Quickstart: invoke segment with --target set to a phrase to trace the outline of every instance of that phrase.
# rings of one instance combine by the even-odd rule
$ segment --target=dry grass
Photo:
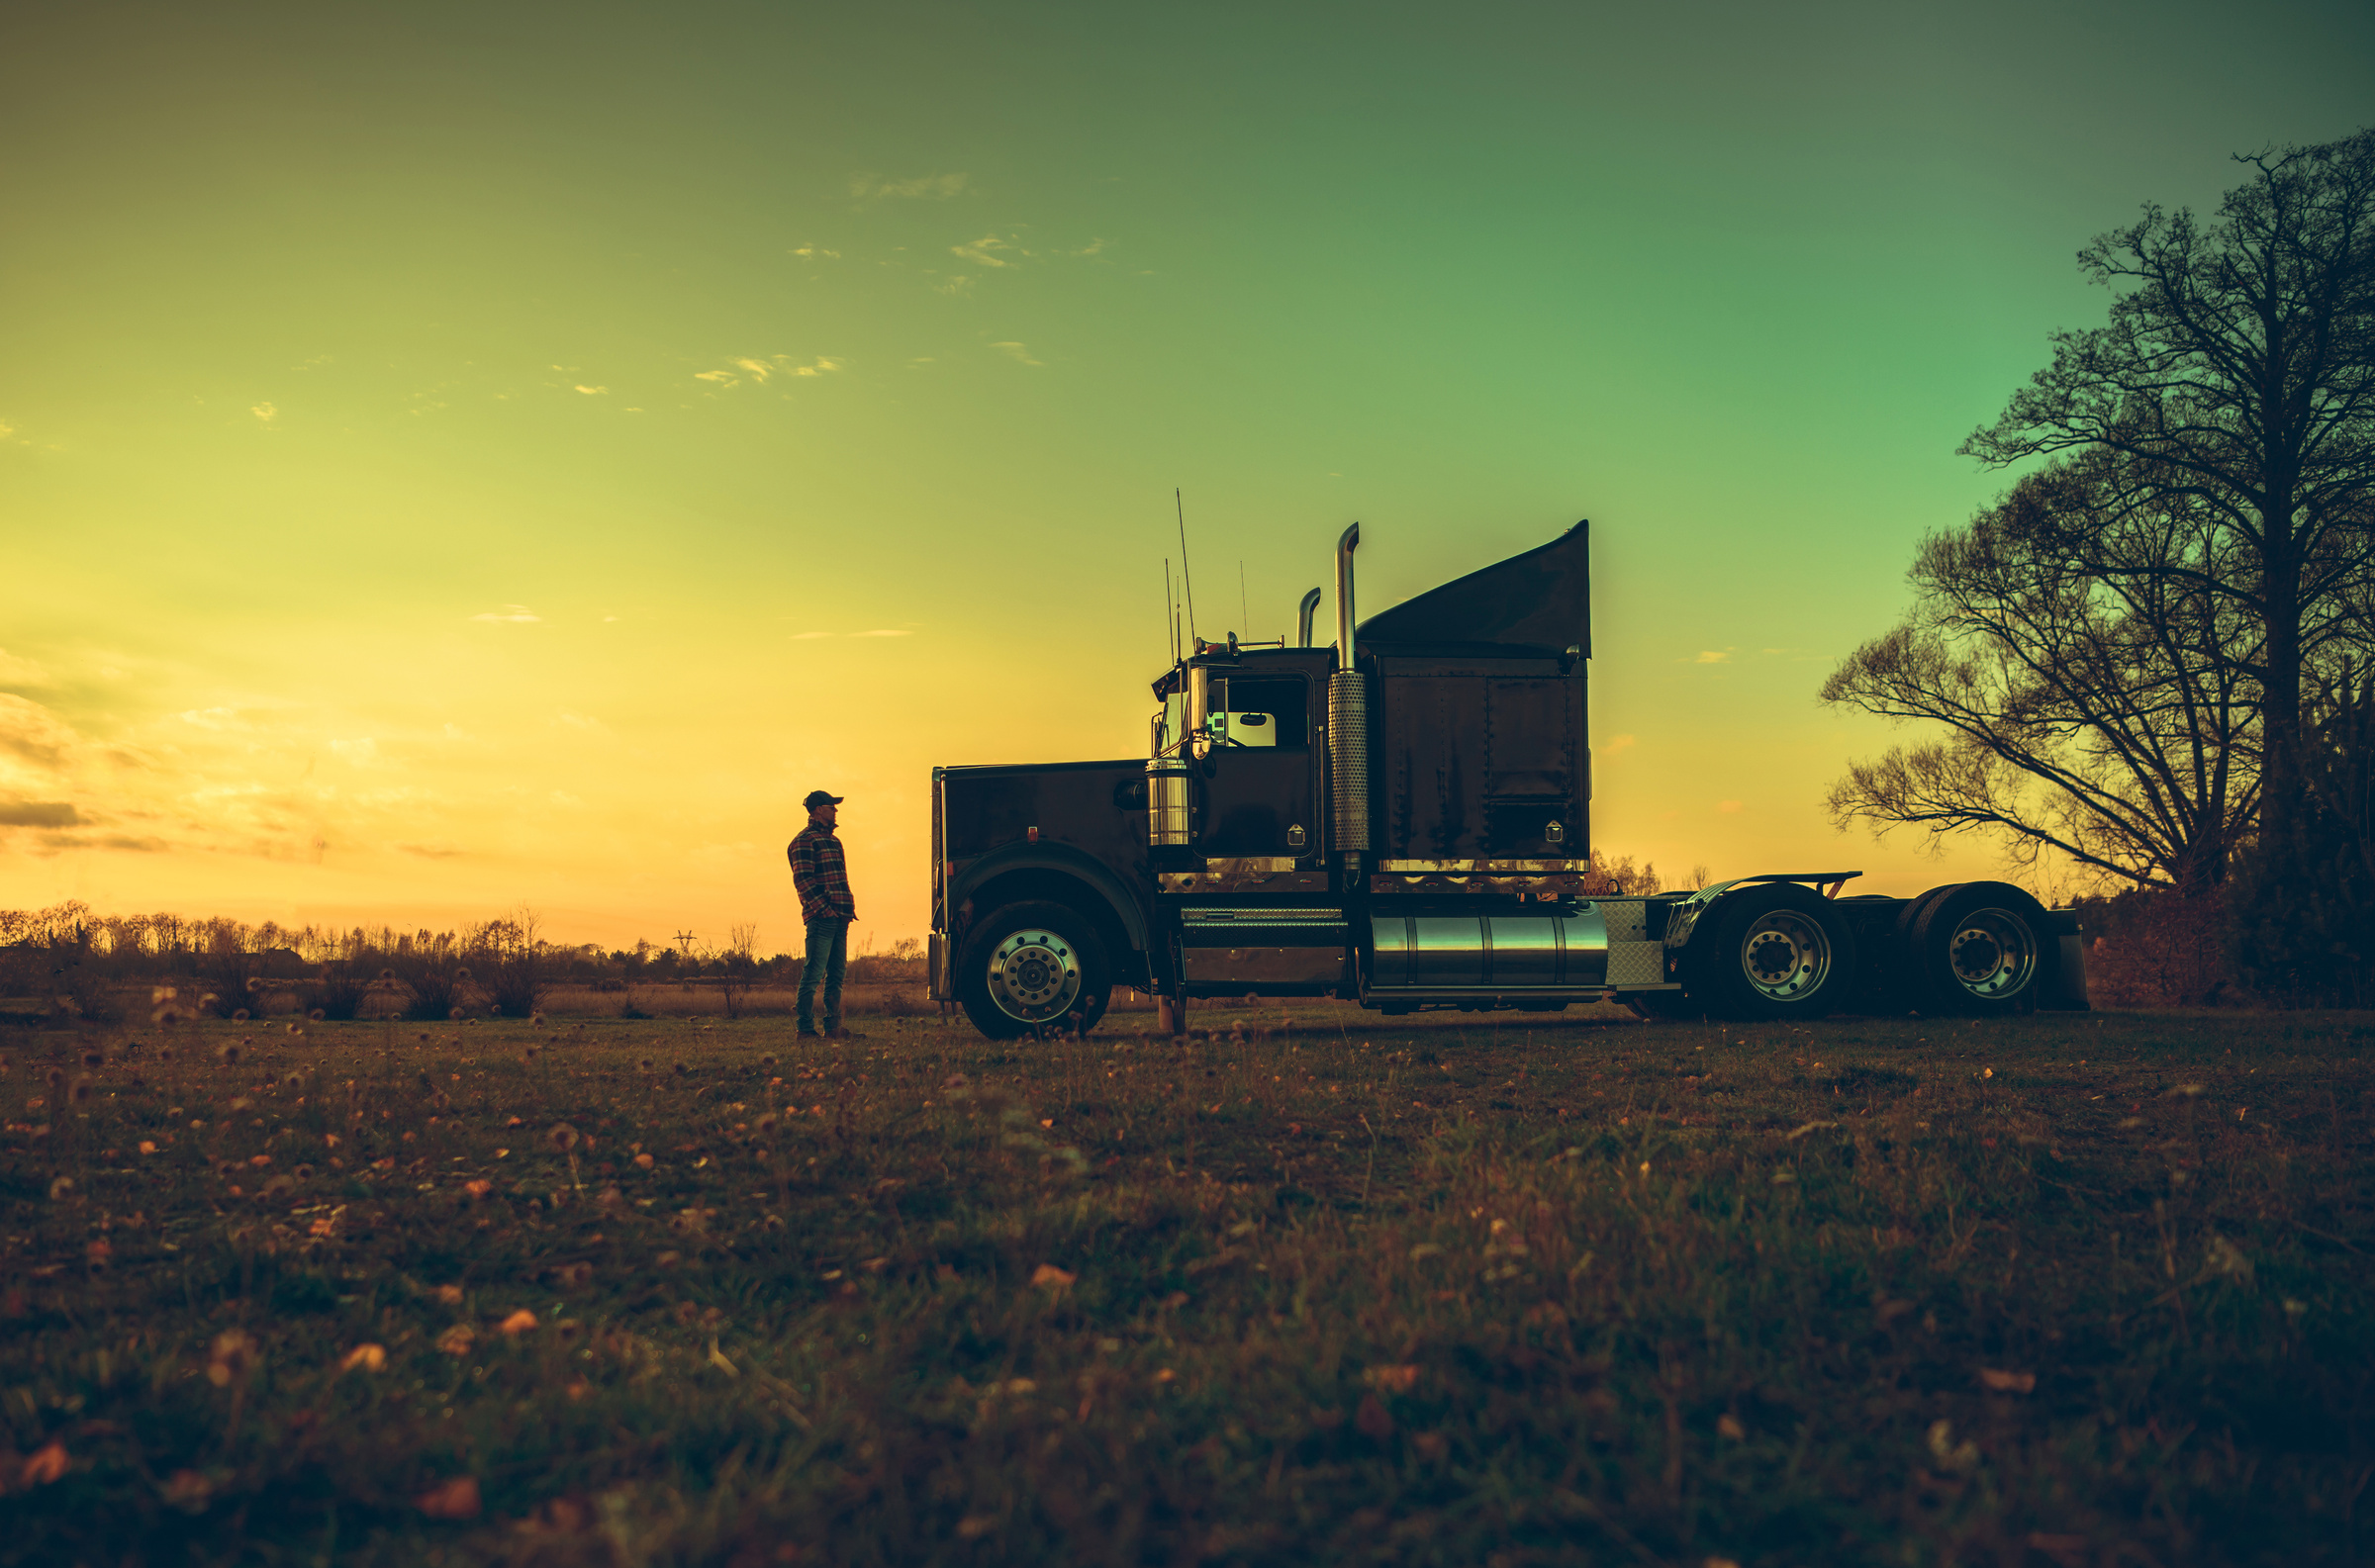
[[[0,1472],[13,1522],[0,1557],[21,1562],[766,1563],[995,1561],[2011,1563],[2356,1562],[2368,1545],[2359,1498],[2374,1468],[2366,1016],[2134,1015],[1980,1024],[1848,1020],[1805,1031],[1501,1018],[1396,1024],[1320,1004],[1201,1013],[1208,1038],[1178,1047],[1131,1015],[1090,1040],[995,1045],[930,1018],[878,1017],[853,1041],[797,1052],[783,1021],[251,1027],[171,1035],[9,1038],[0,1158]]]

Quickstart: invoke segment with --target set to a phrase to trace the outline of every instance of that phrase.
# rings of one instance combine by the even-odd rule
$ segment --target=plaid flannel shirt
[[[854,899],[849,885],[842,846],[830,828],[811,820],[788,846],[788,856],[803,908],[804,922],[829,918],[855,920]]]

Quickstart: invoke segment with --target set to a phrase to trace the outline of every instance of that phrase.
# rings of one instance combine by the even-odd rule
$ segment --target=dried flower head
[[[236,1380],[243,1379],[252,1369],[256,1361],[258,1348],[255,1340],[241,1330],[234,1329],[217,1336],[210,1348],[210,1359],[207,1373],[209,1380],[219,1387],[227,1386]]]
[[[65,1074],[62,1068],[51,1066],[46,1072],[46,1080],[50,1090],[54,1092],[62,1087],[65,1081]]]
[[[652,1069],[653,1063],[651,1060],[647,1058],[638,1059],[638,1066],[639,1070],[648,1071]]]
[[[566,1153],[572,1153],[578,1145],[580,1138],[578,1131],[568,1123],[562,1122],[554,1125],[546,1135],[547,1141],[556,1151]]]
[[[469,981],[472,977],[472,970],[466,966],[458,966],[454,971],[456,980]]]
[[[312,1180],[316,1173],[315,1167],[310,1164],[300,1164],[294,1168],[292,1173],[299,1181]]]
[[[760,1067],[771,1070],[778,1065],[778,1060],[773,1054],[763,1055],[760,1061]]]
[[[170,986],[159,986],[152,989],[152,1005],[172,1000],[177,996],[177,988]]]
[[[540,1012],[535,1012],[530,1015],[529,1023],[535,1027],[542,1027],[545,1022],[544,1015]]]
[[[239,1060],[240,1048],[238,1044],[227,1043],[217,1049],[217,1057],[226,1065],[236,1064]]]
[[[92,1080],[86,1076],[78,1076],[73,1082],[70,1093],[70,1100],[77,1105],[88,1103],[92,1095],[93,1089]]]
[[[683,1061],[679,1061],[673,1064],[673,1073],[678,1076],[685,1076],[689,1074],[689,1069]]]
[[[324,1021],[327,1017],[325,1009],[317,1006],[307,1014],[310,1021]]]
[[[449,1021],[460,1021],[464,1016],[464,1010],[457,1005],[449,1009]]]
[[[265,982],[261,975],[247,977],[245,982],[244,989],[251,994],[263,989]]]
[[[302,1033],[300,1026],[293,1022],[285,1026],[285,1030],[286,1034],[292,1037],[298,1036]]]
[[[385,982],[395,981],[396,977],[395,971],[389,968],[384,968],[379,971],[378,980]]]
[[[218,994],[210,992],[202,995],[200,1002],[200,1006],[211,1007],[219,1003],[220,999]]]
[[[243,1022],[248,1021],[251,1015],[246,1008],[236,1009],[232,1016],[234,1022]]]
[[[74,1183],[71,1177],[60,1176],[53,1179],[48,1188],[49,1197],[54,1201],[70,1196],[74,1189]]]
[[[96,1069],[104,1066],[107,1060],[103,1051],[91,1050],[83,1053],[81,1059],[82,1065],[87,1068]]]

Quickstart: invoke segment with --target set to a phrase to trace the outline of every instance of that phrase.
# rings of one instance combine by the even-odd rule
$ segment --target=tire
[[[2058,941],[2049,935],[2044,910],[2032,895],[2008,882],[1970,882],[1946,889],[1914,920],[1908,959],[1920,1006],[1929,1011],[1997,1016],[2031,1007],[2058,959]]]
[[[1084,1030],[1101,1018],[1109,1001],[1112,969],[1093,923],[1068,904],[1033,899],[1004,906],[975,924],[959,961],[956,983],[958,998],[974,1025],[989,1039],[1013,1039],[1046,1027],[1061,1027],[1076,1013]]]
[[[1710,1015],[1750,1020],[1814,1019],[1844,1005],[1854,987],[1858,954],[1852,929],[1826,898],[1795,883],[1758,885],[1723,899],[1711,930],[1691,942],[1692,951],[1707,943],[1706,952],[1693,954],[1690,994]]]
[[[1704,1018],[1706,1009],[1683,991],[1657,991],[1626,994],[1621,999],[1624,1005],[1644,1021],[1695,1021]]]

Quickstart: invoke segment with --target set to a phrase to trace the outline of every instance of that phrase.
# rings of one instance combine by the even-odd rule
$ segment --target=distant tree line
[[[174,1015],[231,1018],[296,1011],[330,1019],[387,1015],[425,1021],[475,1015],[530,1017],[556,986],[613,989],[649,984],[712,984],[726,987],[729,1002],[752,986],[797,981],[801,956],[758,953],[756,925],[734,925],[723,943],[706,943],[688,933],[671,945],[639,941],[629,950],[553,943],[541,938],[537,916],[528,909],[447,930],[249,924],[222,917],[190,918],[174,914],[98,915],[78,901],[36,910],[0,910],[0,998],[30,999],[56,1016],[115,1022],[138,1010],[123,999],[127,988],[149,987],[148,1012],[161,1021]],[[921,979],[921,946],[904,938],[886,953],[859,954],[850,965],[856,982]]]
[[[1928,737],[1852,765],[1830,793],[1836,820],[1994,838],[2021,864],[2058,857],[2108,895],[2127,888],[2117,922],[2147,941],[2156,924],[2195,933],[2229,979],[2271,1001],[2375,1002],[2375,128],[2340,140],[2240,156],[2250,176],[2224,197],[2215,222],[2153,208],[2080,251],[2080,267],[2115,293],[2106,325],[2055,334],[2053,360],[1961,449],[1993,468],[2026,468],[2007,493],[1966,524],[1924,539],[1910,573],[1915,604],[1901,624],[1852,653],[1822,688],[1823,700],[1924,725]]]

